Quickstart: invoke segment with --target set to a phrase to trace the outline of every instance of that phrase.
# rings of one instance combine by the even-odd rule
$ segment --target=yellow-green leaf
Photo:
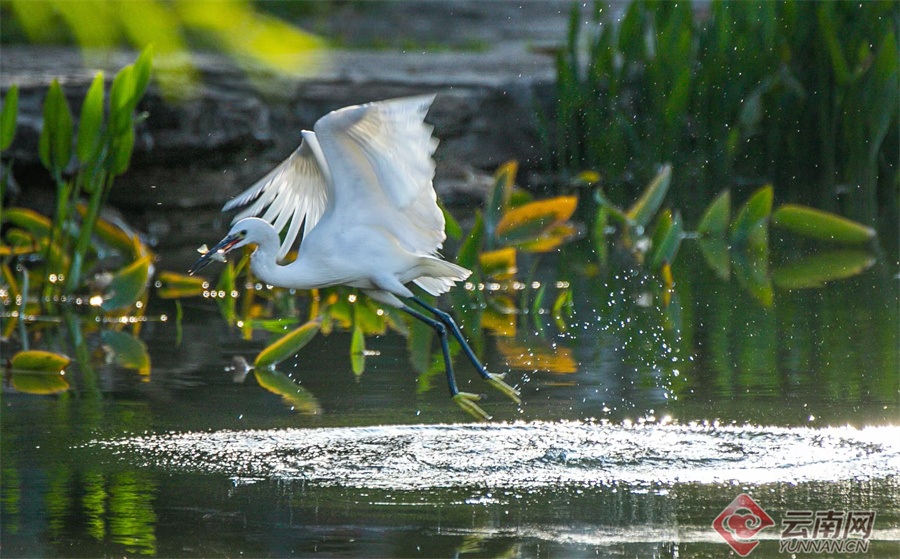
[[[786,204],[778,208],[772,215],[772,224],[803,236],[811,238],[849,244],[863,243],[875,237],[876,231],[870,227],[834,214],[802,205]]]
[[[13,372],[11,381],[13,388],[19,392],[42,395],[54,394],[67,390],[70,386],[65,376],[64,370],[56,372],[29,372],[23,373],[17,372]]]
[[[255,363],[256,368],[262,368],[271,367],[280,362],[293,356],[303,347],[313,339],[319,331],[321,326],[321,320],[315,319],[303,325],[284,336],[264,349],[257,357]]]
[[[102,310],[109,311],[129,307],[139,300],[144,293],[149,279],[152,256],[148,255],[119,270],[114,276],[108,288],[102,304]]]
[[[707,208],[698,226],[697,231],[702,235],[720,234],[725,232],[728,226],[731,215],[731,201],[730,190],[726,189],[721,192]]]
[[[632,207],[627,210],[626,215],[635,223],[643,227],[649,224],[665,197],[671,182],[671,174],[672,168],[671,164],[666,164],[657,175],[645,189],[642,195],[635,203]]]
[[[93,232],[105,243],[122,254],[132,259],[136,259],[147,254],[142,244],[126,231],[117,225],[101,217],[97,217]],[[87,207],[82,203],[76,204],[76,210],[82,218],[87,214]]]
[[[511,247],[498,250],[482,253],[479,257],[481,268],[484,273],[485,277],[492,277],[501,280],[510,278],[517,272],[516,261],[516,249]]]
[[[209,283],[205,278],[197,276],[190,276],[167,271],[160,273],[157,279],[160,285],[156,293],[160,297],[165,299],[186,297],[202,295],[205,290],[209,289]]]
[[[386,333],[386,327],[385,320],[377,312],[376,308],[373,307],[368,297],[358,298],[353,305],[354,311],[354,324],[361,329],[364,335],[380,335]]]
[[[569,223],[563,223],[547,230],[535,239],[518,244],[517,247],[520,251],[532,253],[544,253],[555,249],[575,237],[578,233],[578,229],[573,225]]]
[[[570,218],[577,206],[577,196],[562,196],[549,199],[533,202],[514,209],[504,214],[497,226],[496,231],[497,238],[501,243],[516,244],[532,240],[553,227],[559,225]]]
[[[852,277],[861,273],[873,265],[876,260],[870,253],[860,250],[852,250],[848,249],[816,254],[804,257],[799,260],[775,269],[772,273],[772,280],[779,287],[787,289],[797,289],[819,287],[823,286],[826,282]]]
[[[327,311],[329,317],[337,321],[341,328],[348,328],[352,325],[353,311],[352,306],[347,297],[342,295],[334,302],[328,306]]]
[[[357,325],[353,330],[351,342],[350,354],[351,356],[351,364],[354,375],[358,377],[364,372],[365,366],[365,339],[362,329]]]
[[[49,236],[51,228],[51,223],[48,218],[29,209],[17,207],[4,210],[4,220],[28,231],[38,239],[45,238]]]
[[[596,171],[589,170],[583,171],[577,175],[575,180],[579,182],[586,183],[589,185],[600,181],[601,177]]]
[[[755,192],[748,200],[737,214],[732,224],[731,235],[731,239],[734,244],[741,244],[747,241],[749,236],[756,226],[763,222],[770,216],[771,212],[773,197],[773,189],[771,185],[766,185]]]
[[[496,226],[501,216],[507,209],[510,200],[518,169],[518,161],[512,160],[502,165],[495,171],[494,178],[494,185],[489,202],[485,208],[484,215],[484,220],[489,232],[492,228]]]
[[[321,407],[314,395],[281,372],[266,368],[258,368],[253,371],[257,381],[261,387],[273,393],[280,395],[293,410],[305,414],[321,414]]]
[[[124,331],[104,330],[101,334],[102,343],[111,353],[116,364],[122,367],[137,370],[141,376],[149,376],[151,367],[149,355],[145,343],[129,333]]]
[[[36,350],[29,351],[20,351],[13,356],[11,362],[11,367],[15,372],[57,373],[63,370],[70,362],[69,358],[61,354],[46,351]]]

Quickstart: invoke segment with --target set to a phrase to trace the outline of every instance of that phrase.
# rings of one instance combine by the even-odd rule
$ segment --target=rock
[[[353,8],[342,8],[347,24],[358,29],[357,37],[381,37],[384,21],[415,22],[413,40],[433,39],[452,46],[477,44],[480,48],[465,52],[423,48],[414,52],[379,50],[340,50],[328,52],[328,64],[314,77],[304,79],[255,74],[251,82],[226,56],[201,52],[192,58],[204,80],[195,99],[179,103],[167,102],[153,84],[137,109],[150,115],[139,126],[131,170],[117,179],[110,202],[126,212],[137,226],[156,235],[162,245],[193,243],[228,224],[216,210],[288,155],[301,141],[300,131],[329,111],[351,104],[429,92],[438,94],[427,120],[434,124],[438,139],[436,188],[447,205],[477,205],[490,184],[493,168],[512,158],[526,166],[536,166],[542,152],[535,106],[549,106],[555,75],[553,57],[529,48],[529,40],[544,45],[551,34],[562,42],[569,5],[527,2],[525,11],[492,2],[486,7],[452,1],[404,3],[402,9],[389,3],[377,15]],[[53,185],[39,172],[37,149],[43,97],[52,78],[58,77],[76,116],[95,71],[103,69],[109,82],[117,70],[135,59],[133,52],[91,53],[88,65],[76,49],[62,47],[4,46],[0,89],[5,93],[13,82],[20,86],[19,132],[8,156],[15,161],[14,172],[28,175],[28,181],[19,180],[25,199],[41,188],[44,192],[33,199],[52,199]],[[340,14],[331,14],[321,26],[340,21]],[[545,17],[543,26],[534,22],[538,16]],[[496,20],[496,7],[505,19]]]

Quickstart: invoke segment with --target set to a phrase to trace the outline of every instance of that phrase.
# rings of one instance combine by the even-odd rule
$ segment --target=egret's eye
[[[247,234],[247,230],[243,230],[238,234],[242,237],[245,237]]]

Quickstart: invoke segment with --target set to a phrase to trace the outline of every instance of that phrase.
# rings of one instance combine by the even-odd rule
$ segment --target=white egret
[[[459,392],[454,378],[447,336],[452,334],[483,378],[518,402],[518,392],[502,380],[502,376],[489,373],[476,357],[450,315],[417,298],[406,284],[413,282],[431,295],[440,295],[470,275],[470,270],[443,260],[437,252],[445,239],[445,221],[432,184],[435,166],[432,156],[438,144],[424,118],[435,97],[430,95],[377,102],[335,110],[316,121],[313,131],[303,131],[301,147],[250,188],[226,204],[223,211],[246,206],[235,218],[227,236],[199,259],[189,271],[196,272],[216,258],[245,245],[257,245],[250,259],[251,271],[264,283],[287,288],[309,289],[343,285],[359,288],[378,302],[398,308],[432,327],[440,338],[449,389],[454,400],[473,415],[486,416],[474,402],[478,396]],[[295,260],[283,266],[277,263],[289,252],[303,224],[303,234]],[[435,317],[431,318],[409,307],[403,300],[411,300]],[[282,242],[278,234],[287,229]]]

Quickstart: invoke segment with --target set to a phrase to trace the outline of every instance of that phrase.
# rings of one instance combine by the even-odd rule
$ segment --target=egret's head
[[[223,260],[225,255],[231,251],[249,244],[257,244],[263,239],[266,229],[272,229],[268,223],[258,218],[246,218],[233,225],[227,236],[201,256],[198,260],[189,270],[189,274],[193,274],[206,266],[215,259]]]

